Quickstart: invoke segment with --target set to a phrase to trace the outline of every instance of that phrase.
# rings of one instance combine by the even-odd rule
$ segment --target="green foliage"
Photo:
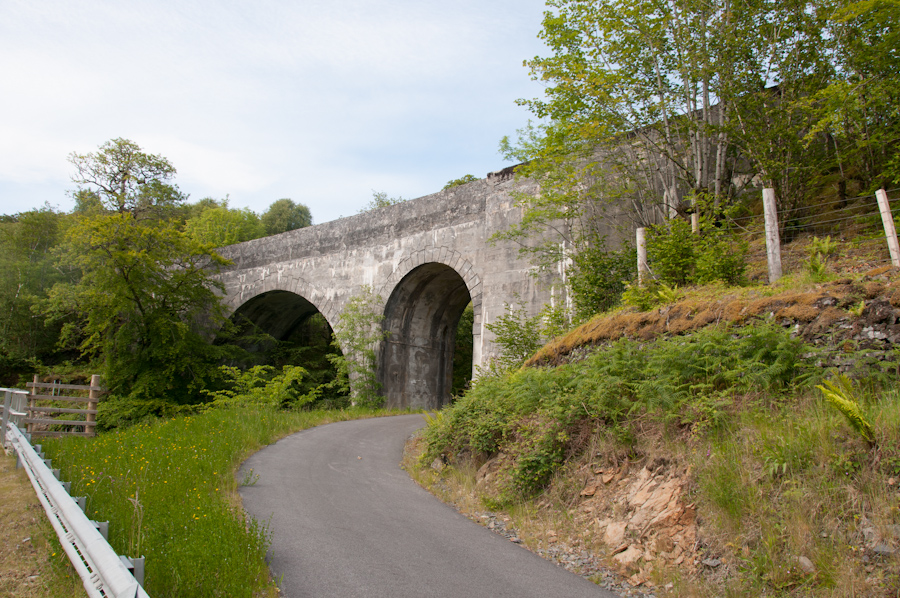
[[[471,301],[464,310],[458,323],[453,357],[453,377],[451,395],[456,396],[460,394],[469,386],[472,376],[474,309]]]
[[[375,209],[389,206],[401,203],[408,200],[400,196],[396,197],[389,197],[386,192],[373,190],[373,197],[364,207],[360,209],[360,213],[366,212]]]
[[[823,381],[823,385],[817,386],[829,404],[841,413],[859,435],[869,443],[874,443],[874,434],[872,426],[866,419],[858,402],[855,398],[856,392],[850,379],[846,376],[841,374],[830,380]]]
[[[96,200],[105,211],[121,213],[129,212],[135,219],[150,215],[157,217],[163,210],[177,206],[184,198],[175,187],[167,183],[177,173],[174,167],[165,157],[145,153],[136,143],[122,138],[117,138],[104,143],[96,153],[80,154],[73,152],[69,157],[69,161],[76,169],[71,181],[81,186],[79,192],[89,192],[91,198]]]
[[[545,83],[542,98],[520,100],[541,123],[521,130],[515,143],[504,137],[500,148],[507,158],[518,160],[517,175],[530,177],[541,185],[539,196],[514,195],[524,212],[522,221],[493,239],[515,241],[539,268],[549,268],[591,246],[611,220],[609,206],[615,204],[641,226],[686,210],[694,197],[708,196],[715,206],[730,206],[752,183],[774,188],[780,212],[786,214],[817,196],[823,188],[837,187],[845,197],[849,185],[866,192],[900,178],[898,152],[900,121],[895,95],[900,71],[896,54],[898,3],[894,0],[865,0],[853,2],[705,3],[668,3],[616,0],[551,0],[539,36],[547,45],[547,54],[527,61],[532,77]],[[743,245],[720,235],[692,244],[681,225],[668,232],[666,256],[652,267],[665,283],[682,285],[713,280],[739,281],[743,274]]]
[[[65,322],[63,339],[86,355],[102,357],[105,361],[104,378],[112,394],[150,401],[155,397],[165,397],[168,402],[183,404],[196,401],[197,393],[215,373],[219,361],[229,354],[229,346],[211,344],[206,340],[226,323],[211,276],[224,261],[181,233],[174,222],[135,218],[130,211],[78,218],[67,234],[63,260],[81,270],[84,275],[77,284],[58,284],[50,291],[49,308],[53,316]]]
[[[505,489],[505,498],[531,497],[539,493],[548,483],[564,459],[568,436],[559,423],[546,418],[536,417],[525,422],[516,432],[518,438],[512,455],[515,459],[515,464],[510,472],[509,487]]]
[[[15,384],[17,378],[34,372],[38,362],[54,363],[68,356],[56,349],[61,323],[47,322],[38,312],[50,289],[55,283],[73,279],[76,274],[66,265],[57,268],[52,252],[60,243],[72,218],[46,207],[9,216],[0,223],[0,382],[8,386]]]
[[[648,311],[655,306],[659,304],[660,298],[658,292],[658,284],[652,281],[648,281],[642,285],[635,283],[627,283],[621,298],[624,304],[636,308],[640,311]]]
[[[832,241],[831,236],[827,236],[823,239],[814,236],[807,248],[808,261],[806,263],[806,270],[812,280],[816,282],[824,281],[827,277],[828,270],[827,263],[830,256],[834,254],[837,248],[837,243]]]
[[[659,280],[672,284],[684,286],[695,280],[694,267],[697,257],[697,239],[692,232],[690,222],[676,217],[663,225],[650,227],[647,233],[647,247],[648,261],[653,275]]]
[[[550,369],[524,368],[493,376],[481,376],[471,389],[444,412],[444,417],[426,430],[426,461],[440,455],[474,455],[491,456],[501,452],[514,460],[507,471],[506,500],[518,495],[532,495],[545,485],[564,457],[577,447],[572,446],[573,431],[585,419],[610,428],[626,438],[628,422],[639,416],[644,420],[650,418],[677,428],[690,428],[696,436],[726,428],[734,394],[756,391],[778,396],[804,378],[804,344],[779,327],[761,325],[737,329],[706,329],[689,336],[659,339],[649,344],[622,339],[594,353],[582,361]]]
[[[199,400],[199,391],[218,375],[218,365],[235,351],[227,344],[211,345],[208,338],[228,336],[229,326],[217,293],[222,291],[212,277],[225,260],[181,231],[182,195],[168,182],[176,171],[163,157],[146,154],[133,142],[117,138],[103,145],[97,153],[70,156],[81,196],[96,198],[97,204],[72,218],[57,254],[60,265],[81,274],[54,285],[41,309],[51,323],[62,324],[61,344],[89,358],[101,358],[104,363],[104,379],[114,397],[111,421],[122,421],[124,416],[139,418],[171,412],[170,406],[188,404]]]
[[[92,438],[44,439],[43,448],[62,472],[62,478],[72,483],[72,495],[87,496],[87,515],[95,520],[111,521],[109,541],[118,554],[146,555],[145,589],[153,597],[254,597],[272,592],[265,558],[270,536],[265,523],[249,519],[241,509],[235,509],[237,484],[235,475],[240,463],[255,451],[289,433],[325,423],[370,416],[373,412],[358,409],[311,412],[280,410],[270,406],[249,406],[212,409],[201,414],[145,423]]]
[[[260,219],[255,213],[248,209],[228,209],[227,204],[217,207],[212,207],[201,211],[200,214],[187,220],[184,227],[184,232],[200,245],[217,248],[258,238],[265,236],[266,232]]]
[[[512,370],[519,367],[542,346],[542,336],[541,315],[528,316],[526,306],[521,303],[514,305],[504,303],[505,313],[484,327],[495,335],[494,343],[500,347],[500,355],[493,359],[494,364],[502,371]]]
[[[244,371],[236,367],[224,366],[220,368],[230,388],[212,391],[208,390],[201,391],[212,399],[208,408],[236,406],[265,406],[281,408],[300,407],[316,400],[318,393],[317,387],[304,393],[302,383],[309,373],[302,367],[285,365],[277,375],[273,366],[254,366]]]
[[[865,300],[861,300],[859,304],[852,306],[848,307],[847,310],[850,314],[856,317],[861,317],[866,307]]]
[[[572,255],[572,267],[568,273],[568,282],[574,305],[575,319],[580,321],[589,319],[593,315],[607,311],[619,304],[628,280],[636,279],[636,251],[634,247],[626,243],[618,250],[609,252],[604,241],[581,250]]]
[[[449,181],[442,189],[445,190],[479,180],[478,178],[471,174],[467,174],[463,176],[463,177]]]
[[[647,247],[648,261],[654,277],[660,282],[671,285],[707,284],[716,281],[722,281],[731,284],[738,284],[743,280],[746,264],[747,243],[725,228],[724,220],[728,212],[712,206],[708,198],[701,198],[696,201],[700,213],[698,233],[693,233],[690,222],[677,218],[671,219],[663,225],[650,226],[647,233]]]
[[[266,235],[273,235],[313,225],[310,209],[302,203],[295,203],[291,199],[285,198],[276,201],[270,205],[268,209],[261,217],[261,222]]]
[[[341,318],[334,332],[334,344],[343,354],[330,356],[338,371],[338,379],[349,385],[353,404],[368,407],[379,407],[384,401],[376,375],[376,352],[378,344],[387,338],[388,333],[380,327],[385,315],[381,313],[383,301],[370,286],[364,285],[357,294],[350,298],[341,313]]]
[[[828,258],[835,254],[838,248],[838,243],[828,236],[821,238],[814,236],[809,244],[808,251],[809,254],[821,254],[824,258]]]

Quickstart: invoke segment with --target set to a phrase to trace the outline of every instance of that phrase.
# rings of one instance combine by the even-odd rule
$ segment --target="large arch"
[[[443,263],[429,262],[411,268],[396,285],[386,303],[383,327],[389,337],[382,343],[379,361],[378,376],[388,407],[402,407],[436,409],[448,404],[452,385],[453,355],[458,322],[469,301],[476,302],[466,279],[455,269]]]

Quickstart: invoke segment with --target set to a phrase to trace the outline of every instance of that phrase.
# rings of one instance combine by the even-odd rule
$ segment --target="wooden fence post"
[[[782,277],[782,270],[780,246],[780,240],[778,228],[778,219],[775,201],[774,188],[763,188],[763,201],[765,224],[766,244],[769,279],[769,283],[772,284]]]
[[[898,240],[895,225],[887,195],[885,189],[879,189],[876,193],[878,203],[887,239],[892,265],[895,267],[900,267],[900,245],[898,245]]]
[[[92,375],[90,380],[89,401],[87,406],[88,410],[96,410],[98,406],[98,402],[100,398],[101,391],[99,390],[100,384],[100,375]],[[96,436],[96,426],[85,426],[85,432],[88,432],[92,436]],[[88,413],[86,416],[86,421],[91,422],[96,422],[96,414],[92,413]]]
[[[644,284],[649,273],[649,268],[647,258],[645,228],[636,228],[636,235],[637,258],[638,280],[638,284],[642,286]]]

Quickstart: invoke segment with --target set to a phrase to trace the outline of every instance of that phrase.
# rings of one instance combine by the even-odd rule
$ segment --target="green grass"
[[[61,471],[63,480],[72,482],[71,495],[87,497],[87,515],[97,521],[110,521],[109,543],[120,555],[146,556],[145,587],[153,598],[275,595],[264,558],[268,544],[266,524],[247,518],[241,507],[234,475],[239,464],[256,450],[292,432],[330,422],[382,415],[387,411],[352,409],[344,411],[281,411],[263,406],[212,410],[202,414],[139,425],[91,438],[47,439],[42,443],[48,456]]]

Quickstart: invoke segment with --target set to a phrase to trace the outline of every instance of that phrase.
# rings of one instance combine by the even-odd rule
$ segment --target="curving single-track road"
[[[259,476],[256,484],[240,488],[245,510],[259,521],[268,521],[273,538],[268,562],[286,598],[314,597],[318,598],[509,597],[611,598],[615,595],[539,557],[472,522],[419,488],[399,466],[405,440],[425,422],[420,414],[335,423],[299,432],[261,450],[243,464],[239,477],[250,469]]]

